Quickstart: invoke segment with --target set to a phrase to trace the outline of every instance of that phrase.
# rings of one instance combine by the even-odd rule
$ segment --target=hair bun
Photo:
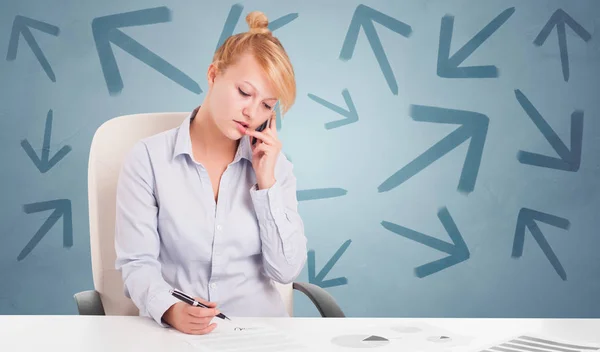
[[[267,16],[263,13],[259,11],[251,11],[246,17],[246,21],[248,24],[251,33],[258,33],[267,34],[271,32],[268,28],[268,24],[269,24]]]

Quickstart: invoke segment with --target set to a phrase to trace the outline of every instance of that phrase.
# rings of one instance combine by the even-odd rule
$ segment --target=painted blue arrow
[[[332,279],[324,280],[326,276],[341,257],[350,245],[352,241],[347,239],[330,259],[322,269],[316,275],[316,265],[315,250],[308,250],[308,269],[309,283],[314,284],[323,288],[345,285],[348,281],[346,277],[340,277]]]
[[[474,189],[480,165],[489,123],[489,119],[486,115],[470,111],[456,110],[427,106],[410,105],[410,115],[416,121],[423,121],[439,123],[461,124],[461,126],[407,165],[385,180],[378,188],[379,192],[388,191],[400,185],[470,138],[470,142],[457,189],[462,193],[471,193]]]
[[[444,207],[439,210],[437,214],[446,231],[453,242],[449,243],[390,222],[382,221],[381,224],[386,229],[399,235],[442,252],[449,254],[449,256],[420,266],[414,269],[415,275],[420,278],[428,276],[469,259],[470,253],[466,244],[447,208]]]
[[[466,59],[494,33],[506,22],[515,11],[514,7],[505,10],[497,16],[487,25],[473,37],[454,54],[450,58],[450,50],[452,39],[454,16],[447,15],[443,17],[441,21],[437,68],[437,73],[439,77],[452,78],[489,78],[498,77],[498,71],[497,67],[492,65],[482,66],[458,67]]]
[[[17,258],[18,261],[23,260],[37,245],[46,234],[62,216],[63,220],[63,247],[68,248],[72,247],[73,243],[72,214],[71,201],[67,199],[59,199],[55,200],[23,205],[24,212],[28,214],[55,209],[52,213],[20,253]]]
[[[32,34],[30,28],[34,28],[41,31],[54,36],[58,36],[60,31],[58,27],[53,25],[26,17],[19,15],[14,18],[6,60],[8,61],[12,61],[16,59],[20,34],[21,34],[29,46],[45,72],[52,82],[56,82],[56,77],[49,63]]]
[[[526,208],[522,208],[519,213],[516,227],[511,258],[517,258],[522,257],[525,238],[525,229],[528,228],[530,232],[557,273],[562,279],[566,281],[567,275],[562,265],[535,221],[537,220],[562,229],[569,229],[570,223],[568,219],[563,218],[545,213]]]
[[[375,29],[373,22],[377,22],[391,30],[405,37],[409,37],[412,32],[412,27],[396,19],[362,4],[357,6],[348,29],[340,54],[339,58],[344,61],[348,61],[353,55],[358,38],[360,28],[362,27],[389,87],[394,95],[398,95],[398,86],[394,75],[378,35]]]
[[[588,42],[591,38],[591,34],[562,9],[558,9],[553,14],[533,42],[537,46],[543,45],[554,27],[555,25],[558,38],[558,43],[560,54],[563,77],[565,82],[569,80],[570,73],[569,68],[568,52],[566,36],[566,28],[565,24],[569,25],[576,34],[586,42]]]
[[[571,118],[571,149],[569,149],[533,105],[521,91],[517,89],[515,92],[516,97],[522,107],[559,156],[559,158],[524,151],[520,150],[516,156],[520,163],[560,170],[575,172],[579,170],[581,161],[583,130],[583,119],[584,115],[583,111],[577,110],[572,113]]]
[[[147,65],[191,92],[198,94],[202,92],[200,86],[190,77],[118,29],[119,28],[169,22],[171,18],[171,12],[166,6],[158,7],[111,15],[95,18],[92,22],[92,31],[104,76],[110,95],[119,95],[123,88],[123,82],[112,48],[111,43],[119,47]]]
[[[50,109],[47,114],[44,137],[43,140],[43,145],[41,153],[41,157],[39,157],[27,139],[23,139],[21,142],[22,147],[41,173],[44,173],[48,171],[69,153],[73,149],[68,145],[64,146],[50,159],[50,147],[52,128],[53,113]]]
[[[319,97],[309,93],[308,97],[314,101],[336,112],[341,115],[346,117],[345,119],[329,122],[325,124],[325,129],[331,129],[343,126],[352,123],[357,122],[359,118],[358,114],[351,97],[348,89],[344,89],[342,92],[343,97],[348,108],[347,110],[331,103]]]
[[[229,36],[233,35],[235,28],[238,23],[244,8],[243,4],[234,4],[231,8],[218,41],[215,51],[220,47]],[[272,32],[280,28],[296,19],[298,17],[298,13],[291,13],[289,14],[274,20],[269,23],[268,27]]]
[[[347,194],[347,190],[340,188],[324,188],[320,189],[297,190],[297,201],[306,201],[311,200],[331,198],[343,196]]]

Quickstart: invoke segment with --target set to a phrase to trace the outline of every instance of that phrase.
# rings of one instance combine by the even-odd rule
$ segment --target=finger
[[[193,327],[188,328],[189,333],[197,335],[202,335],[207,334],[213,331],[217,326],[217,324],[215,323],[213,323],[208,326],[204,328],[198,329]]]
[[[260,140],[268,144],[275,144],[275,140],[273,137],[268,134],[264,132],[259,132],[254,130],[248,129],[246,129],[246,134],[250,136],[255,137]]]
[[[275,111],[274,111],[271,118],[269,129],[273,134],[276,138],[277,136],[277,116]]]
[[[272,151],[273,147],[263,143],[256,145],[253,151],[253,157],[261,153],[261,152],[267,155]]]
[[[217,305],[217,303],[215,302],[208,301],[204,299],[197,297],[195,297],[196,300],[201,303],[206,305],[211,308],[215,308]]]
[[[214,317],[209,317],[199,318],[192,316],[188,316],[188,319],[189,317],[188,323],[194,325],[196,329],[197,328],[202,328],[208,326],[211,322]]]
[[[209,317],[214,317],[214,316],[219,314],[219,311],[215,308],[209,308],[195,307],[189,306],[191,307],[187,307],[187,313],[191,316],[200,318]]]

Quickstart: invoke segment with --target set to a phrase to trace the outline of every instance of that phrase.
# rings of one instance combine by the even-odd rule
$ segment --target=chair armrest
[[[322,317],[339,318],[345,317],[344,313],[335,301],[335,300],[327,291],[316,285],[304,282],[293,282],[293,289],[297,290],[305,294],[315,305]]]
[[[77,304],[79,315],[105,315],[103,305],[98,292],[94,290],[87,291],[83,291],[75,294],[74,298]]]

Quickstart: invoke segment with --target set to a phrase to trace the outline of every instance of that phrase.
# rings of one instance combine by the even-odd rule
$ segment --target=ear
[[[215,80],[218,73],[218,69],[214,63],[211,63],[207,71],[207,79],[209,87],[213,87],[211,86],[213,85]]]

